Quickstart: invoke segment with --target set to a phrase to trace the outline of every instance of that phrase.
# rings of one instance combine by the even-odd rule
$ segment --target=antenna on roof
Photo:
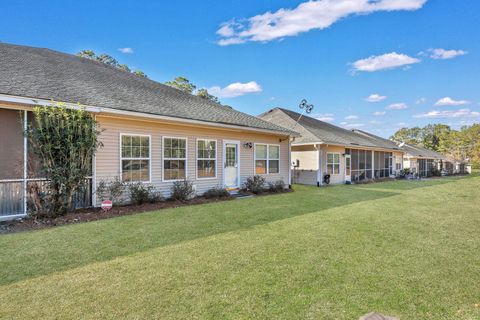
[[[312,104],[308,104],[307,100],[303,98],[299,105],[299,108],[303,110],[296,122],[292,130],[295,129],[296,126],[299,122],[305,113],[309,115],[312,111],[314,107],[314,105]]]

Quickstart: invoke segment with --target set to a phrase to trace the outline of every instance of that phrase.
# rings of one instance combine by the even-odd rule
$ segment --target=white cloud
[[[377,111],[372,114],[375,116],[382,116],[386,114],[386,111]]]
[[[216,86],[209,88],[208,90],[211,94],[219,97],[220,98],[231,98],[240,96],[251,93],[257,93],[262,91],[262,87],[255,81],[244,83],[238,82],[230,84],[223,88]]]
[[[436,106],[457,106],[469,104],[470,102],[466,100],[455,100],[450,97],[444,97],[436,102],[435,105]]]
[[[118,51],[122,52],[120,53],[129,54],[133,54],[134,52],[134,50],[133,49],[129,47],[124,47],[126,48],[119,48]]]
[[[362,123],[351,123],[344,125],[345,127],[350,128],[355,128],[362,127],[365,125]]]
[[[465,54],[469,53],[463,50],[447,50],[440,48],[436,49],[429,49],[428,51],[430,54],[430,58],[438,60],[439,59],[445,60],[454,58],[458,56],[467,55]]]
[[[418,99],[414,102],[417,104],[421,104],[426,102],[428,100],[424,97],[422,97]]]
[[[353,63],[354,71],[372,72],[397,68],[400,67],[404,67],[421,62],[421,59],[414,58],[404,54],[400,54],[394,52],[376,56],[371,56],[368,58],[358,60]]]
[[[443,111],[433,110],[422,114],[418,114],[413,117],[418,118],[480,118],[480,112],[472,111],[469,109],[461,109],[457,110],[441,110]]]
[[[399,122],[401,123],[397,123],[397,126],[401,127],[405,127],[406,125],[406,123],[404,122]]]
[[[369,123],[373,125],[377,125],[382,123],[381,122],[376,120],[370,120]]]
[[[423,7],[427,0],[321,0],[317,1],[309,1],[301,3],[294,9],[282,8],[274,12],[269,11],[249,18],[238,21],[232,20],[221,24],[217,32],[221,39],[218,42],[219,45],[226,45],[244,43],[249,41],[258,42],[265,42],[286,37],[293,36],[316,29],[321,30],[329,27],[343,18],[353,15],[364,15],[382,11],[417,10]]]
[[[395,104],[391,104],[385,108],[388,110],[398,110],[407,109],[408,107],[408,105],[404,103],[393,103]]]
[[[358,119],[358,116],[354,115],[351,115],[347,116],[343,119],[347,120],[351,120]]]
[[[368,102],[379,102],[384,100],[388,97],[378,94],[372,94],[366,98],[364,99]]]
[[[330,113],[326,113],[324,114],[317,114],[313,116],[315,119],[326,122],[331,122],[335,121],[334,115]]]

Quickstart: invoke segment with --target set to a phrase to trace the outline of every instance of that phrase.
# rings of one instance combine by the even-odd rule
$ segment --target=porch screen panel
[[[23,160],[24,148],[23,129],[21,112],[17,110],[0,109],[0,180],[11,179],[23,179]]]
[[[363,150],[351,149],[347,153],[351,155],[352,177],[352,181],[361,181],[367,179],[371,179],[372,177],[371,168],[372,170],[372,156],[371,151],[367,150]]]

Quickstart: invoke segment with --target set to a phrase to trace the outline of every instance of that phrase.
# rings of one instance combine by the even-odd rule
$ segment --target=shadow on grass
[[[342,206],[394,196],[399,193],[346,186],[323,188],[295,186],[296,192],[277,195],[230,201],[158,211],[81,224],[36,231],[0,236],[0,260],[2,264],[0,271],[0,285],[74,268],[96,262],[105,261],[158,247],[165,246],[208,236],[250,228],[271,222]]]
[[[406,191],[421,188],[442,185],[458,181],[460,180],[473,178],[479,176],[477,175],[474,174],[470,175],[453,176],[445,177],[440,177],[426,178],[418,180],[400,180],[383,182],[373,183],[371,184],[359,185],[364,189],[389,190],[396,191]]]

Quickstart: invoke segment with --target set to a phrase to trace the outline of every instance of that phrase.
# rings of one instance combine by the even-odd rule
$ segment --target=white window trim
[[[161,157],[162,165],[162,182],[170,182],[183,181],[187,179],[188,179],[188,137],[174,136],[163,136],[162,139]],[[164,157],[164,153],[165,139],[184,139],[186,143],[185,144],[185,158],[166,158]],[[185,160],[185,179],[165,179],[165,160]]]
[[[280,174],[281,170],[281,160],[280,162],[281,156],[281,145],[279,144],[259,143],[254,143],[254,164],[253,162],[254,168],[254,175],[261,175],[261,176],[273,174]],[[267,146],[266,155],[268,156],[264,159],[257,159],[256,155],[256,151],[257,145],[263,145]],[[256,171],[256,161],[259,160],[266,160],[266,173],[264,174],[257,174]],[[269,150],[270,146],[274,146],[278,147],[279,151],[279,155],[278,159],[270,159],[269,154]],[[279,163],[278,168],[278,173],[270,173],[270,169],[269,162],[271,160],[278,160]]]
[[[196,157],[195,163],[196,179],[199,180],[212,180],[217,179],[218,165],[218,142],[216,139],[206,138],[196,138],[195,151]],[[199,178],[198,173],[198,160],[214,160],[215,162],[215,176],[213,177],[209,177]],[[215,143],[215,158],[199,158],[198,155],[198,142],[201,141],[205,141],[209,142],[214,141]]]
[[[333,172],[330,174],[336,176],[341,175],[341,153],[337,152],[327,152],[326,157],[326,171],[328,175],[328,166],[330,165],[334,165],[333,170]],[[335,166],[338,163],[329,163],[328,160],[328,155],[330,154],[334,155],[337,154],[339,159],[338,165],[339,169],[338,173],[335,173],[335,169],[334,171]]]
[[[152,140],[151,135],[134,133],[120,133],[119,146],[119,156],[120,160],[119,167],[120,177],[119,177],[121,181],[127,183],[127,184],[132,183],[139,183],[137,182],[146,183],[151,183],[152,181],[152,147],[151,149]],[[149,158],[124,158],[122,155],[122,140],[123,136],[131,136],[148,137],[149,139]],[[122,161],[125,160],[148,160],[149,162],[149,180],[147,181],[124,181],[123,178],[123,170]]]

